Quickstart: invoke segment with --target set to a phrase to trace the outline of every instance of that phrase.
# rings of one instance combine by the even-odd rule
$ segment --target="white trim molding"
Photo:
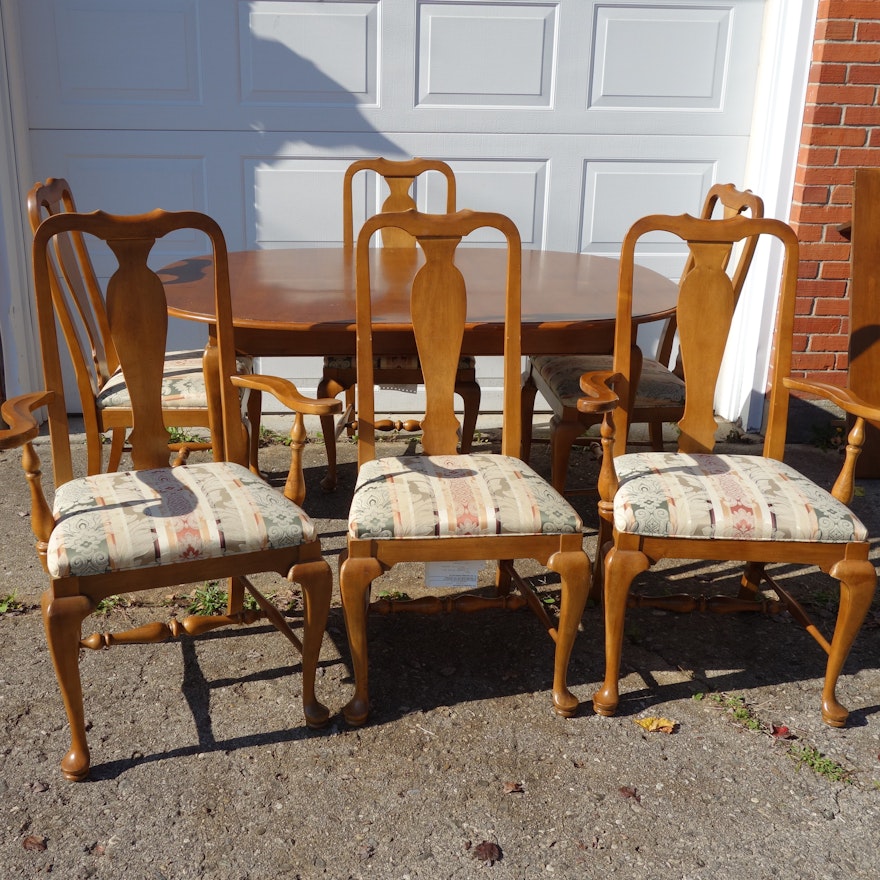
[[[16,0],[0,0],[0,44],[4,49],[0,65],[0,152],[4,158],[0,163],[0,335],[2,339],[6,393],[9,397],[41,387],[41,374],[37,326],[33,302],[29,256],[30,232],[26,224],[26,214],[23,199],[30,173],[27,146],[28,133],[24,103],[24,83],[19,48],[17,6]]]
[[[766,0],[759,76],[744,185],[764,198],[766,216],[789,220],[818,5],[818,0]],[[765,245],[756,252],[730,337],[719,383],[715,409],[721,417],[740,422],[748,431],[762,428],[765,395],[781,269],[782,253]]]

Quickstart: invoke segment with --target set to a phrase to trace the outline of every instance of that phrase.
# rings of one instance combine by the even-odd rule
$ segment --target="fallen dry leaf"
[[[667,734],[672,734],[676,728],[678,723],[674,720],[660,717],[648,717],[640,719],[634,719],[636,724],[640,725],[646,732],[659,732]]]
[[[618,789],[618,793],[625,798],[630,798],[634,800],[638,803],[640,803],[641,799],[635,787],[629,786],[622,786]]]
[[[524,793],[524,788],[522,784],[518,782],[505,782],[503,788],[504,794]]]
[[[46,838],[39,835],[32,834],[25,837],[22,843],[24,849],[29,851],[38,852],[45,851],[47,847]]]
[[[494,862],[500,860],[502,856],[500,848],[496,843],[488,841],[483,841],[473,849],[472,854],[473,858],[477,859],[492,866]]]

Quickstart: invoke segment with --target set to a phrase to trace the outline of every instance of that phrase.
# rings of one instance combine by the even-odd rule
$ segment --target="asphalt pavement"
[[[336,714],[325,731],[307,731],[302,720],[298,659],[284,638],[263,624],[163,644],[84,651],[81,660],[93,769],[89,782],[68,783],[57,768],[70,740],[43,635],[37,601],[46,581],[33,551],[28,496],[17,453],[0,454],[4,538],[0,598],[3,665],[0,674],[0,801],[5,827],[0,853],[0,878],[111,877],[132,880],[307,878],[607,878],[877,878],[880,874],[880,605],[876,601],[845,667],[837,693],[852,712],[846,729],[829,729],[819,717],[824,655],[812,638],[786,616],[673,614],[643,609],[628,612],[620,712],[611,719],[593,714],[590,701],[603,672],[601,608],[591,605],[585,613],[570,669],[570,686],[583,703],[577,717],[562,720],[551,711],[552,642],[529,612],[434,616],[382,615],[370,620],[372,719],[361,729],[349,728],[337,714],[353,690],[344,627],[337,595],[322,653],[318,694]],[[318,522],[326,555],[335,571],[354,479],[354,445],[342,442],[339,489],[331,495],[320,492],[323,452],[319,442],[307,446],[307,510]],[[86,623],[86,631],[120,629],[181,613],[197,584],[136,595]],[[738,567],[672,561],[641,580],[645,590],[735,592]],[[775,571],[830,635],[839,597],[835,582],[819,571],[790,565]],[[787,460],[829,487],[842,460],[837,452],[806,443],[789,446]],[[875,560],[880,554],[880,481],[862,480],[853,506],[872,534]],[[418,567],[400,567],[375,588],[419,595]],[[288,450],[277,443],[261,451],[261,462],[275,482],[283,479]],[[595,547],[595,498],[584,494],[574,500],[587,524],[585,544],[592,557]],[[297,621],[297,594],[278,578],[261,583]],[[596,463],[589,450],[577,450],[571,466],[582,486],[595,481]],[[524,570],[552,606],[559,585],[535,566]],[[673,732],[649,731],[636,721],[668,718]],[[547,448],[538,444],[533,464],[547,471]],[[758,451],[733,432],[731,450]],[[411,445],[396,439],[385,448],[404,455]]]

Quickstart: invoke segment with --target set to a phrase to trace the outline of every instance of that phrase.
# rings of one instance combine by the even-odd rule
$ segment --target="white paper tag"
[[[477,587],[478,575],[484,566],[484,562],[479,560],[475,561],[467,560],[463,561],[434,561],[425,563],[425,585],[429,587]]]

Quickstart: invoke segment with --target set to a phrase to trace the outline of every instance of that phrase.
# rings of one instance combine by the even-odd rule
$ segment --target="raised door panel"
[[[337,244],[341,238],[341,175],[350,161],[366,156],[446,158],[457,173],[459,206],[499,211],[514,217],[526,247],[615,254],[628,224],[647,212],[697,210],[707,187],[719,179],[743,183],[764,0],[239,0],[229,3],[185,0],[31,0],[20,7],[33,178],[68,176],[83,207],[133,212],[158,206],[207,210],[221,223],[231,248]],[[369,174],[355,188],[355,225],[381,207],[383,191]],[[682,258],[658,241],[642,255],[647,263],[674,277]],[[416,202],[425,210],[442,210],[443,189],[429,180],[416,186]],[[290,367],[306,389],[316,385],[313,361]],[[167,245],[170,260],[185,243]]]
[[[553,97],[558,11],[557,4],[449,3],[420,3],[419,11],[417,57],[418,107],[532,107],[551,108]]]

